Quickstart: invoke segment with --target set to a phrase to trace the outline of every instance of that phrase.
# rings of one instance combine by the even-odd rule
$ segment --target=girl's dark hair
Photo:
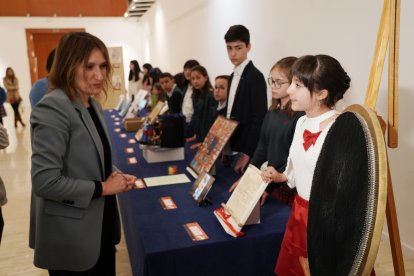
[[[103,89],[106,97],[106,90],[110,84],[109,79],[112,69],[109,59],[108,51],[104,43],[98,38],[86,32],[72,32],[66,34],[60,39],[56,50],[55,57],[49,76],[49,91],[51,91],[58,88],[64,91],[72,101],[79,96],[79,95],[76,89],[76,70],[79,65],[86,67],[89,57],[93,50],[98,49],[102,54],[105,60],[106,72]]]
[[[157,82],[155,83],[154,84],[152,89],[156,89],[160,91],[160,94],[158,96],[158,101],[164,101],[164,103],[167,99],[166,91],[165,93],[161,86],[159,82]]]
[[[159,80],[162,74],[163,74],[160,68],[156,67],[152,68],[149,74],[151,78],[153,81],[153,83],[159,82]],[[172,75],[171,78],[173,78]]]
[[[323,102],[329,107],[333,107],[343,96],[350,86],[351,79],[350,78],[341,65],[335,58],[327,55],[318,55],[314,56],[308,55],[300,58],[295,62],[292,68],[292,73],[303,85],[309,89],[311,93],[325,89],[328,91],[328,95]]]
[[[175,82],[179,89],[182,91],[184,90],[186,82],[186,80],[184,76],[184,73],[181,72],[176,74],[175,73],[174,78]]]
[[[229,80],[229,76],[227,75],[219,75],[217,76],[216,76],[215,80],[220,79],[224,79],[228,81]]]
[[[194,96],[197,103],[198,99],[203,98],[209,93],[213,90],[213,86],[211,84],[206,68],[200,65],[198,65],[193,67],[192,66],[191,72],[197,72],[201,74],[202,76],[207,77],[207,80],[204,85],[201,89],[195,89],[194,87]]]
[[[191,60],[187,60],[184,64],[183,68],[186,69],[190,69],[194,67],[195,66],[200,65],[198,61],[193,59],[189,59]]]
[[[289,56],[291,57],[287,57],[283,58],[277,62],[272,67],[270,71],[272,71],[277,68],[288,80],[290,84],[292,81],[292,67],[295,62],[298,58],[297,57]],[[270,111],[279,110],[282,108],[280,99],[272,99],[272,103],[269,109]],[[291,101],[289,100],[284,108],[289,118],[291,118],[297,113],[291,109]]]
[[[150,74],[151,68],[152,70],[152,65],[148,63],[144,63],[146,64],[143,64],[143,68],[147,69],[147,73],[144,75],[143,80],[143,84],[146,85],[150,85],[151,83]]]
[[[134,65],[134,70],[130,70],[128,79],[129,81],[134,80],[135,82],[139,80],[139,74],[141,71],[141,69],[137,60],[132,60],[130,63]]]

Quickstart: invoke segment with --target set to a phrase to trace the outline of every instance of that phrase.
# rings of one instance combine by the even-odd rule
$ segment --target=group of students
[[[216,76],[213,90],[206,69],[193,59],[185,63],[183,73],[185,80],[180,90],[171,73],[161,73],[150,65],[144,65],[141,73],[137,62],[130,62],[129,90],[142,88],[151,91],[152,105],[164,95],[171,112],[184,114],[186,120],[189,140],[202,141],[215,117],[220,114],[239,123],[237,128],[230,140],[227,151],[228,161],[238,173],[243,173],[249,163],[258,167],[263,166],[262,178],[270,184],[262,198],[262,205],[274,188],[282,201],[293,206],[275,269],[277,275],[304,275],[298,257],[307,257],[306,237],[308,204],[315,166],[327,133],[337,115],[333,108],[350,86],[350,78],[336,59],[326,55],[321,55],[283,58],[273,66],[267,79],[272,91],[272,105],[268,110],[266,78],[247,57],[251,47],[249,30],[240,24],[229,27],[224,37],[229,58],[235,68],[230,76]],[[30,237],[29,246],[35,249],[35,265],[49,270],[49,275],[73,275],[93,273],[115,274],[115,245],[119,240],[120,232],[118,212],[114,195],[131,190],[137,177],[116,172],[111,163],[111,147],[101,108],[93,98],[106,90],[111,69],[107,48],[101,40],[87,33],[71,33],[64,36],[59,43],[49,77],[50,93],[34,107],[31,117],[32,151],[32,191]],[[236,182],[229,190],[238,186]],[[50,143],[51,135],[54,142]]]
[[[160,74],[160,94],[164,93],[171,112],[183,114],[187,121],[189,141],[201,142],[207,133],[216,115],[220,114],[239,123],[237,128],[230,141],[226,157],[237,172],[242,173],[249,163],[262,168],[262,178],[269,184],[261,200],[262,205],[270,193],[293,208],[288,221],[275,269],[276,275],[303,275],[303,269],[299,261],[299,257],[307,258],[307,232],[308,208],[314,170],[327,133],[338,115],[334,109],[336,104],[343,96],[350,86],[350,78],[336,58],[326,55],[321,55],[283,58],[274,64],[267,79],[272,92],[272,106],[267,110],[266,82],[263,75],[247,57],[251,47],[249,30],[241,25],[230,26],[225,36],[228,56],[235,68],[230,76],[220,76],[215,79],[214,94],[206,69],[193,59],[185,62],[183,72],[186,82],[181,91],[174,81],[173,75],[166,73]],[[235,182],[228,191],[233,191],[239,182]]]
[[[200,65],[198,61],[192,59],[185,62],[183,72],[175,75],[168,72],[161,72],[161,70],[147,69],[150,64],[146,63],[143,67],[142,77],[140,77],[140,70],[138,62],[134,60],[130,62],[130,68],[128,90],[129,95],[135,95],[141,88],[150,92],[149,97],[148,106],[153,107],[160,101],[167,102],[168,108],[168,112],[173,114],[180,113],[185,117],[187,142],[196,141],[192,148],[198,147],[207,134],[216,117],[220,114],[225,115],[223,112],[226,105],[228,81],[228,76],[224,75],[216,77],[214,88],[212,85],[206,68]],[[143,84],[148,80],[147,86]],[[144,79],[147,74],[148,79]]]

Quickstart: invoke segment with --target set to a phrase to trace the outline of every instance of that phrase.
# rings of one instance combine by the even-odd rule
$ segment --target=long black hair
[[[132,70],[130,69],[129,75],[128,79],[129,81],[134,80],[135,82],[139,80],[140,77],[139,74],[141,71],[139,64],[137,60],[132,60],[130,63],[134,65],[134,69]]]

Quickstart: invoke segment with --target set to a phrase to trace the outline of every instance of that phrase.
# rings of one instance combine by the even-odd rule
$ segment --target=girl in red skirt
[[[280,276],[291,275],[305,275],[299,261],[300,257],[307,258],[307,234],[308,206],[314,170],[325,138],[329,129],[337,116],[334,107],[337,101],[341,99],[350,86],[350,78],[336,59],[325,55],[316,56],[303,56],[294,63],[292,70],[293,79],[288,89],[292,109],[296,111],[304,111],[305,115],[298,120],[289,154],[286,170],[282,173],[277,172],[273,167],[268,167],[262,174],[264,181],[277,183],[286,182],[290,188],[296,188],[298,194],[294,201],[291,214],[288,222],[275,269],[276,274]]]

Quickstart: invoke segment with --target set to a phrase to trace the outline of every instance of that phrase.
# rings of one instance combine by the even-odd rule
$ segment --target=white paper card
[[[171,175],[154,177],[144,178],[144,181],[147,186],[148,187],[152,187],[166,185],[176,184],[189,183],[190,179],[184,174],[178,174],[176,175]]]

